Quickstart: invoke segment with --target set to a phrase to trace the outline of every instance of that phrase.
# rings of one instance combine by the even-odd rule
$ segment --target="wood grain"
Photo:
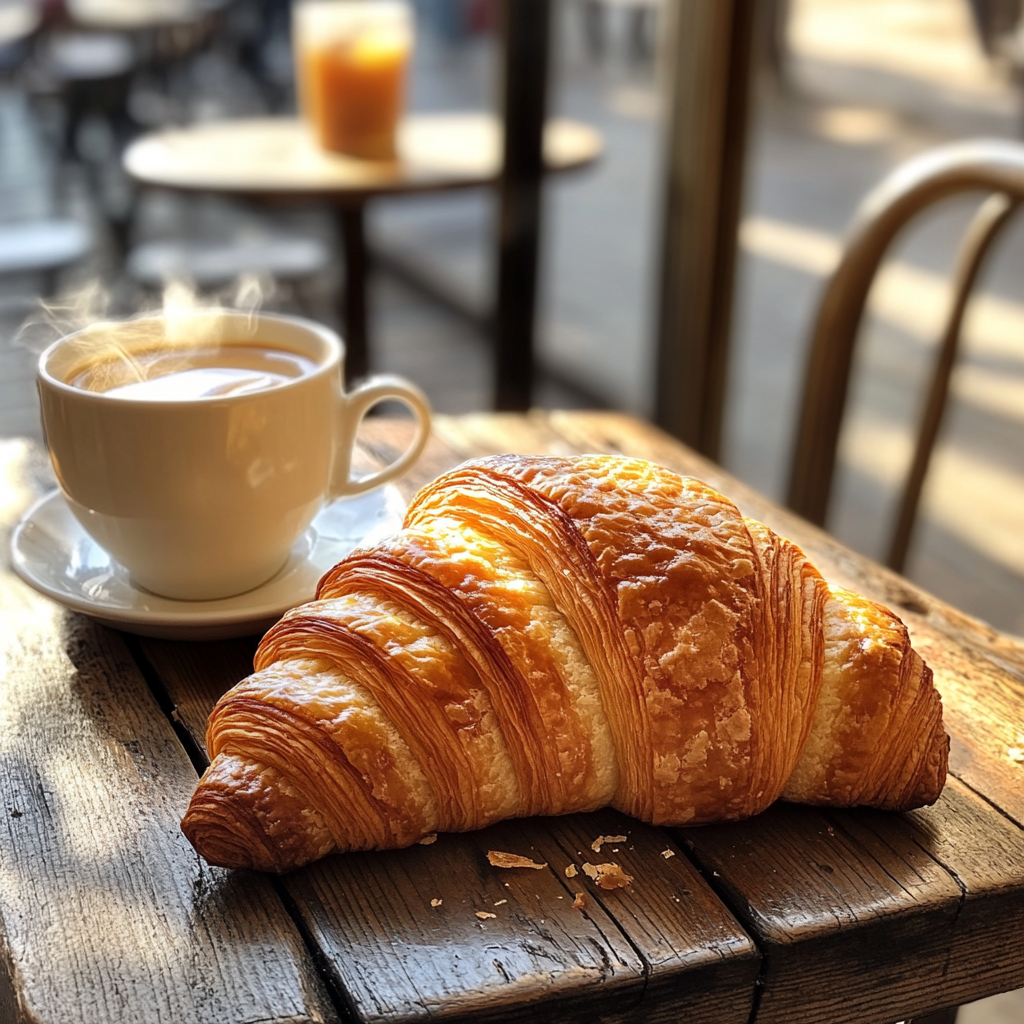
[[[616,1019],[640,1002],[645,980],[644,964],[608,915],[597,905],[584,913],[572,908],[573,897],[554,865],[544,870],[500,870],[487,863],[487,849],[517,852],[543,861],[543,822],[506,822],[478,833],[440,836],[435,845],[390,853],[331,858],[288,878],[287,885],[359,1019],[370,1021],[410,1021],[428,1017],[449,1020],[532,1020],[540,1014],[569,1018]],[[493,919],[478,919],[476,912],[496,914]]]
[[[287,1024],[338,1020],[298,933],[266,879],[212,869],[197,857],[180,834],[178,819],[197,776],[118,635],[39,597],[13,577],[6,562],[10,527],[34,491],[32,452],[5,445],[0,453],[7,485],[0,529],[0,659],[0,1018],[6,1024],[80,1024],[84,1021],[141,1024],[240,1024],[257,1020]]]
[[[951,927],[959,908],[960,890],[951,876],[909,841],[876,856],[853,841],[840,822],[811,810],[779,803],[749,823],[687,830],[684,839],[756,936],[766,957],[757,1022],[830,1020],[838,1024],[902,1018],[907,985],[935,961],[944,959],[945,945],[933,938]]]
[[[747,1022],[760,962],[754,947],[686,859],[665,860],[660,853],[671,845],[662,832],[607,812],[563,818],[508,821],[479,832],[439,836],[435,845],[396,852],[332,858],[288,878],[287,884],[330,963],[360,1019],[384,1022],[422,1019],[465,1020],[664,1021]],[[628,890],[603,893],[581,873],[568,880],[566,866],[615,860],[635,879]],[[487,861],[487,850],[517,853],[549,866],[543,870],[493,868]],[[596,854],[588,848],[597,836],[622,828],[630,833],[619,853]],[[585,907],[572,905],[576,893],[584,892]],[[496,914],[495,919],[477,920],[476,911]]]
[[[315,941],[333,985],[361,1021],[409,1021],[428,1016],[446,1020],[534,1020],[539,1012],[556,1019],[675,1021],[684,1010],[691,1022],[747,1022],[761,961],[754,945],[674,842],[664,833],[607,810],[598,814],[502,823],[482,832],[441,836],[435,845],[399,851],[334,857],[284,877],[283,883],[306,930]],[[205,753],[205,722],[217,697],[251,670],[251,644],[241,640],[197,645],[145,639],[141,645],[146,661],[174,704],[176,716]],[[612,857],[637,879],[628,891],[601,892],[580,872],[572,881],[563,874],[567,864],[600,863]],[[488,848],[520,853],[550,865],[546,871],[498,871],[485,860]],[[597,853],[589,848],[597,836],[629,833],[621,854]],[[589,906],[582,912],[571,907],[575,892],[585,891]],[[477,910],[499,915],[481,922]]]
[[[680,831],[680,835],[712,877],[721,894],[755,936],[765,956],[766,969],[757,1017],[758,1023],[827,1021],[854,1024],[918,1015],[1024,984],[1024,962],[1019,945],[1024,904],[1024,833],[954,779],[934,807],[903,815],[865,810],[826,813],[781,803],[749,822]]]
[[[749,1020],[762,957],[755,944],[736,930],[736,919],[713,894],[711,889],[666,830],[648,827],[611,810],[596,814],[551,820],[553,838],[578,869],[583,861],[618,863],[635,881],[626,889],[608,891],[583,883],[576,890],[585,890],[586,900],[599,902],[623,929],[640,952],[649,971],[643,1006],[645,1021]],[[627,835],[627,842],[604,845],[598,854],[589,846],[598,835]]]

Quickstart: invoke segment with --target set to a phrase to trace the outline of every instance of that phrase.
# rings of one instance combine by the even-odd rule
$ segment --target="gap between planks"
[[[160,709],[169,723],[199,778],[209,765],[209,760],[204,750],[197,743],[178,714],[176,705],[163,683],[155,667],[146,655],[139,638],[131,634],[122,634],[130,655]],[[351,1010],[342,994],[336,991],[333,979],[324,964],[321,951],[309,933],[305,923],[278,877],[267,876],[271,887],[285,914],[293,923],[309,958],[340,1019],[345,1022],[353,1021]],[[257,1020],[251,1024],[263,1024]]]

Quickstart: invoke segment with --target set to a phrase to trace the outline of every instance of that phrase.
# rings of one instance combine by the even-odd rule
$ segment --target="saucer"
[[[406,504],[395,486],[387,485],[364,494],[337,500],[320,511],[292,549],[288,561],[274,577],[261,586],[243,594],[218,600],[186,601],[161,597],[135,586],[124,569],[86,533],[71,512],[59,490],[47,494],[27,512],[13,533],[11,544],[13,567],[21,578],[39,592],[108,626],[144,636],[184,640],[215,640],[263,632],[288,609],[312,599],[320,577],[355,548],[374,544],[401,528]]]

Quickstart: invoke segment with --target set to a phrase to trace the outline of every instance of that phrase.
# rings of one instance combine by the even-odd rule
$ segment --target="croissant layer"
[[[948,743],[930,670],[911,647],[906,627],[884,607],[827,583],[797,546],[750,519],[709,486],[640,460],[597,455],[572,458],[493,457],[467,463],[421,490],[408,509],[403,531],[373,549],[354,553],[323,577],[315,600],[288,613],[261,641],[252,675],[222,697],[211,715],[207,739],[212,762],[189,806],[182,827],[195,848],[214,864],[283,871],[336,851],[401,847],[437,830],[470,830],[507,817],[592,810],[609,804],[651,823],[680,825],[737,819],[756,814],[779,797],[816,804],[907,809],[935,801],[945,780]]]

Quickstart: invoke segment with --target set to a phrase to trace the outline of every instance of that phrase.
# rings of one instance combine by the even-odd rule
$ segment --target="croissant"
[[[934,802],[944,784],[949,742],[931,672],[911,646],[905,626],[885,607],[826,583],[797,546],[741,514],[730,501],[706,485],[638,459],[597,455],[572,458],[491,457],[467,463],[418,492],[407,511],[403,531],[374,549],[355,552],[321,579],[317,599],[286,614],[264,637],[255,656],[255,672],[220,698],[209,720],[207,742],[212,762],[197,786],[181,828],[208,862],[282,872],[333,852],[403,847],[435,831],[471,830],[511,816],[554,815],[612,806],[652,824],[681,825],[746,818],[780,798],[814,804],[907,809]]]

